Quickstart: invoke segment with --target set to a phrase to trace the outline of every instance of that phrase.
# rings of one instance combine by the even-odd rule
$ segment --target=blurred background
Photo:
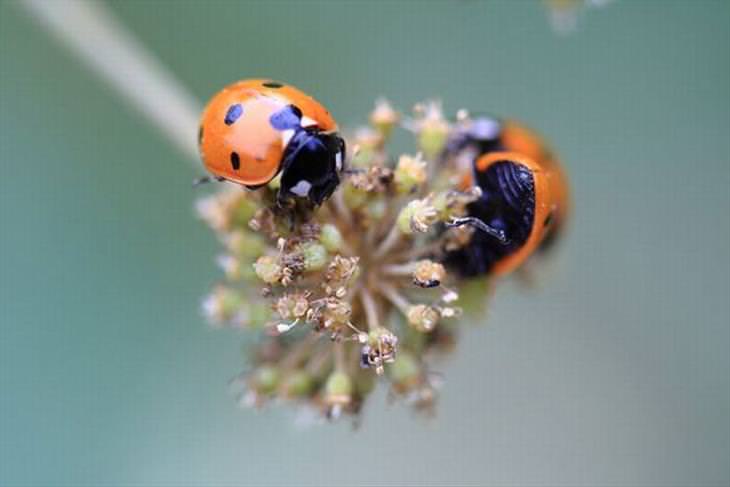
[[[109,86],[45,30],[18,2],[1,0],[0,13],[0,485],[591,485],[714,486],[730,484],[730,3],[722,0],[621,0],[584,12],[571,35],[559,35],[551,28],[545,3],[528,1],[360,2],[253,2],[181,1],[109,2],[107,6],[201,102],[227,83],[245,77],[269,77],[293,83],[323,101],[345,127],[363,122],[376,96],[385,95],[404,110],[423,98],[440,97],[449,113],[463,107],[515,117],[541,130],[558,150],[570,175],[576,203],[573,224],[542,288],[529,292],[510,280],[497,291],[484,322],[466,326],[456,354],[437,368],[446,377],[436,418],[425,422],[403,406],[387,404],[384,389],[369,401],[362,429],[354,432],[348,423],[298,429],[288,409],[240,410],[227,390],[227,380],[242,369],[241,332],[209,330],[199,312],[200,299],[221,274],[213,262],[219,248],[212,234],[193,217],[191,180],[203,173]]]

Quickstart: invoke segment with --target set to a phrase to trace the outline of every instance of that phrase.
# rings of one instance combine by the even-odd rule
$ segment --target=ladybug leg
[[[296,201],[287,193],[279,189],[276,193],[276,207],[282,210],[287,213],[291,213],[291,209],[292,211],[296,205]]]
[[[193,180],[192,186],[195,187],[215,181],[217,182],[221,182],[225,181],[225,178],[217,176],[203,176]]]
[[[300,206],[299,208],[295,199],[279,190],[276,195],[275,211],[284,218],[285,218],[290,232],[294,232],[298,219],[298,215],[301,211]]]
[[[503,245],[507,245],[510,241],[503,230],[498,229],[488,225],[479,218],[471,217],[463,217],[461,218],[452,218],[452,220],[446,223],[446,227],[457,227],[465,225],[471,226],[498,240]]]

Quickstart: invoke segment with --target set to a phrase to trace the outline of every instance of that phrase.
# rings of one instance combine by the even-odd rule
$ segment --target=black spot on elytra
[[[203,134],[203,125],[199,126],[198,137],[198,143],[199,145],[202,144]]]
[[[243,108],[241,104],[235,104],[230,106],[226,114],[224,121],[226,125],[231,125],[241,116],[243,112]]]
[[[293,105],[288,105],[270,116],[270,125],[277,130],[283,131],[289,129],[296,129],[300,128],[301,124],[300,120],[302,116],[301,110],[297,107]]]
[[[271,88],[275,89],[282,88],[284,85],[278,82],[272,81],[267,81],[262,84],[264,87]]]
[[[237,171],[240,167],[240,160],[239,156],[236,152],[232,152],[230,155],[230,159],[232,168]]]

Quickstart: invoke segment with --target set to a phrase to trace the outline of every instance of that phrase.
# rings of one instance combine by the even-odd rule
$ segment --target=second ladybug
[[[556,156],[543,140],[531,130],[512,120],[500,120],[486,115],[462,121],[453,132],[447,143],[443,156],[444,163],[460,175],[462,189],[477,185],[481,191],[479,199],[469,204],[467,217],[455,220],[451,226],[468,224],[480,230],[472,235],[470,242],[463,248],[447,253],[444,261],[466,276],[485,275],[506,275],[519,268],[532,255],[539,251],[548,249],[560,233],[567,219],[570,204],[567,178]]]
[[[295,87],[264,79],[242,80],[225,88],[214,96],[203,112],[198,141],[202,159],[207,170],[218,180],[227,180],[255,189],[265,185],[281,172],[281,181],[278,197],[280,203],[293,197],[306,199],[318,206],[330,196],[339,184],[345,156],[345,143],[337,131],[337,124],[328,111],[318,102]]]

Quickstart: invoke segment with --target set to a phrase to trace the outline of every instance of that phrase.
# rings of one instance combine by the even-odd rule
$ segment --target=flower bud
[[[446,270],[442,264],[428,260],[422,260],[417,263],[416,268],[413,274],[413,280],[416,285],[423,288],[429,288],[439,286],[445,277],[446,275]]]
[[[410,201],[400,212],[397,219],[397,224],[402,233],[409,235],[417,232],[424,233],[428,231],[430,226],[438,221],[438,213],[428,200],[427,198]]]
[[[305,397],[311,394],[315,385],[313,377],[305,370],[299,370],[294,371],[285,377],[282,384],[283,394],[287,397],[291,399]]]
[[[352,310],[350,303],[335,297],[327,298],[327,301],[321,314],[321,322],[324,327],[330,329],[337,329],[345,326],[350,322]]]
[[[431,332],[438,322],[440,317],[440,314],[438,310],[430,306],[421,304],[410,306],[407,312],[407,317],[409,324],[419,331],[426,332]]]
[[[349,404],[352,399],[353,384],[351,378],[344,372],[334,371],[329,376],[325,384],[325,391],[324,400],[327,405],[332,406],[343,406]]]
[[[210,295],[206,297],[202,304],[203,315],[214,325],[219,325],[232,319],[239,310],[243,303],[242,297],[233,289],[223,286],[217,286]]]
[[[379,153],[384,141],[381,133],[368,127],[362,127],[356,131],[354,136],[348,145],[355,148],[351,159],[348,164],[354,168],[366,168],[379,161],[382,157]]]
[[[256,369],[253,373],[250,379],[250,388],[259,395],[265,396],[273,394],[276,390],[279,383],[280,375],[278,370],[275,366],[264,364]]]
[[[418,132],[418,146],[428,160],[434,160],[442,151],[446,143],[449,132],[449,125],[443,116],[439,108],[432,108],[426,115],[420,124]]]
[[[250,329],[261,329],[271,320],[272,314],[271,306],[265,302],[253,302],[241,308],[235,317],[235,324],[239,326],[244,326]]]
[[[400,114],[396,111],[393,108],[387,100],[383,98],[376,100],[376,105],[370,116],[370,122],[375,129],[379,132],[382,138],[387,140],[391,134],[394,127],[400,119]]]
[[[343,237],[339,230],[335,225],[327,223],[322,226],[320,236],[320,241],[327,251],[331,253],[334,253],[340,250],[343,243]]]
[[[361,352],[361,366],[364,368],[374,367],[377,374],[382,374],[384,370],[384,364],[393,362],[396,356],[398,340],[397,336],[385,328],[380,327],[370,331],[368,338],[367,344],[362,347]]]
[[[252,260],[260,255],[264,252],[266,245],[265,241],[261,236],[249,231],[237,230],[224,236],[224,243],[226,247],[233,255],[247,258]]]
[[[283,320],[294,320],[303,318],[306,314],[309,308],[309,302],[306,295],[303,293],[290,293],[284,295],[277,300],[275,306],[276,311]]]
[[[360,208],[365,205],[368,199],[368,192],[356,187],[351,184],[344,185],[343,194],[343,199],[346,206],[350,209],[355,210]]]
[[[244,196],[238,199],[232,217],[232,223],[237,226],[242,228],[246,228],[249,222],[254,216],[259,207],[257,203],[250,198],[246,197],[246,193],[243,193]]]
[[[299,250],[302,254],[303,258],[304,269],[307,271],[311,271],[323,269],[327,263],[327,251],[323,245],[315,242],[305,242],[299,246]]]
[[[411,352],[406,351],[402,351],[394,362],[389,368],[389,375],[394,387],[400,392],[406,391],[416,386],[421,381],[422,373],[421,367],[417,360]]]
[[[268,284],[273,284],[278,282],[282,278],[283,270],[275,257],[265,255],[258,258],[256,262],[253,265],[256,275],[263,281]]]
[[[219,255],[216,260],[218,264],[224,272],[226,278],[230,281],[235,281],[241,278],[241,268],[240,261],[236,257],[227,254]]]
[[[415,157],[404,155],[400,156],[394,175],[394,181],[398,192],[402,194],[407,194],[412,192],[425,183],[427,177],[426,162],[421,159],[420,154]]]

